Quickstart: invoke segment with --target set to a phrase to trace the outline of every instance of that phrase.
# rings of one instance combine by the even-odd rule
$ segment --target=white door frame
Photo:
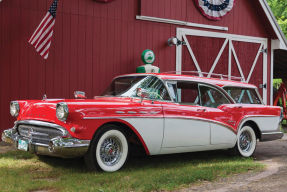
[[[268,39],[266,38],[253,37],[247,36],[237,35],[225,33],[212,32],[200,30],[187,29],[183,28],[177,28],[177,38],[182,41],[182,40],[186,42],[186,45],[192,58],[197,69],[197,71],[202,72],[200,66],[197,61],[189,44],[187,40],[186,35],[193,36],[210,37],[226,39],[222,47],[209,72],[209,78],[217,64],[220,58],[222,53],[227,45],[229,43],[229,52],[228,71],[228,75],[232,77],[231,70],[231,59],[233,54],[242,79],[246,82],[249,82],[250,79],[260,54],[264,54],[263,57],[263,86],[265,83],[267,86],[267,56],[269,55],[259,52],[263,49],[266,49],[268,46]],[[261,44],[248,76],[246,78],[243,73],[233,45],[232,41],[237,41],[255,43]],[[176,53],[176,71],[182,71],[182,46],[177,46]],[[267,87],[263,89],[263,99],[264,103],[267,103]]]

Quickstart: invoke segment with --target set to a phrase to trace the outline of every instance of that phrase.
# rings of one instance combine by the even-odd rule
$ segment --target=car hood
[[[64,102],[68,105],[69,111],[69,115],[68,119],[73,121],[73,118],[77,118],[85,116],[98,115],[102,115],[106,114],[106,111],[110,109],[131,108],[139,102],[139,99],[137,99],[126,97],[95,97],[95,99],[54,99],[38,100],[34,100],[18,101],[20,106],[20,111],[19,115],[17,119],[18,121],[23,120],[35,120],[46,121],[56,123],[60,122],[59,121],[56,116],[56,107],[57,103]],[[74,115],[75,113],[80,115]]]

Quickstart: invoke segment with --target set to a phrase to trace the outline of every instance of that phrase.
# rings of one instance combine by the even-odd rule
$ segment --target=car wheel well
[[[251,127],[254,131],[257,139],[261,139],[261,133],[257,124],[253,121],[252,121],[248,120],[250,121],[245,122],[243,126],[242,127],[246,126],[247,125]]]
[[[116,121],[114,122],[109,122],[102,125],[97,130],[94,134],[95,136],[97,133],[97,132],[108,125],[115,125],[122,128],[125,132],[126,133],[128,138],[128,142],[130,143],[131,149],[131,155],[148,155],[144,148],[143,144],[135,132],[127,125],[121,122],[116,122]]]

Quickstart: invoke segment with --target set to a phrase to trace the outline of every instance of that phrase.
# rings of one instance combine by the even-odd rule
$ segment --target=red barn
[[[242,77],[245,81],[257,85],[265,103],[270,104],[273,95],[272,84],[273,76],[279,78],[284,77],[286,68],[285,63],[287,42],[274,17],[268,5],[266,0],[234,0],[234,5],[228,14],[220,20],[212,20],[203,15],[203,9],[199,9],[194,0],[116,0],[106,3],[95,0],[59,0],[58,10],[49,58],[45,61],[27,41],[33,33],[47,12],[53,0],[2,0],[0,6],[0,131],[12,127],[14,119],[9,113],[9,107],[10,101],[18,99],[42,99],[43,95],[47,93],[48,98],[73,98],[73,92],[77,90],[85,91],[88,98],[101,94],[113,77],[121,74],[132,73],[141,65],[141,54],[146,48],[154,51],[156,58],[154,65],[160,67],[161,71],[197,71],[222,74]],[[186,45],[174,46],[168,46],[167,41],[172,36],[186,42]],[[196,0],[207,3],[211,0]]]

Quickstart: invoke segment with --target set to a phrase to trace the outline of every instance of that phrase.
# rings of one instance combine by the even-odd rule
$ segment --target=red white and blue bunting
[[[220,20],[230,12],[234,6],[236,0],[194,0],[199,9],[206,18],[213,20]]]

